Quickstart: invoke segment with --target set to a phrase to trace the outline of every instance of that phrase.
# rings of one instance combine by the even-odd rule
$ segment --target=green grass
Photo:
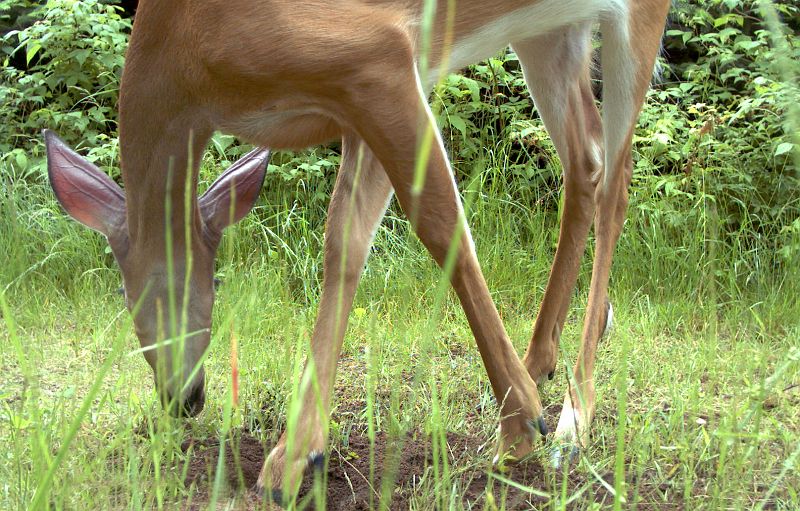
[[[706,59],[695,72],[704,95],[668,82],[641,115],[629,214],[612,269],[610,297],[615,309],[615,329],[600,345],[596,372],[598,404],[589,447],[567,474],[548,468],[552,444],[545,441],[529,462],[507,474],[490,467],[498,411],[469,328],[453,292],[440,293],[442,277],[394,206],[381,228],[357,297],[340,363],[331,422],[330,462],[362,467],[350,483],[367,491],[371,509],[390,499],[413,509],[800,509],[800,230],[786,155],[778,159],[774,145],[798,141],[797,65],[770,1],[761,5],[778,52],[769,81],[762,81],[766,66],[753,66],[740,80],[703,78],[703,72],[731,74],[723,66],[772,61],[737,35],[733,63]],[[0,167],[0,509],[238,509],[253,504],[251,496],[229,489],[220,462],[199,467],[208,478],[185,484],[220,439],[243,446],[248,438],[268,450],[297,413],[294,401],[319,299],[323,223],[331,179],[322,176],[337,158],[275,156],[280,169],[269,177],[256,211],[226,234],[218,259],[218,274],[225,282],[217,297],[211,352],[207,360],[207,405],[198,419],[176,420],[163,414],[120,295],[120,276],[103,239],[67,219],[57,207],[38,163],[14,142]],[[467,145],[452,125],[445,133],[460,175],[475,179],[461,184],[483,269],[512,340],[521,354],[527,345],[557,240],[558,190],[545,186],[557,180],[558,163],[538,121],[528,120],[526,102],[503,104],[492,76],[492,107],[439,93],[435,108],[462,120],[486,122],[475,130],[487,138]],[[540,391],[549,424],[555,423],[577,348],[593,253],[590,243],[562,338],[558,376]],[[49,105],[20,102],[24,88],[12,90],[7,130],[21,140],[45,119],[66,129],[83,110],[65,95]],[[400,485],[380,476],[393,468],[378,457],[398,440],[430,453],[416,460],[414,478]],[[240,391],[238,407],[231,402],[231,334],[238,340]],[[35,24],[39,29],[77,41],[64,27]],[[721,99],[740,85],[755,95],[747,98]],[[320,483],[303,505],[322,508]],[[114,159],[117,147],[113,143],[96,151],[103,161]],[[209,164],[200,176],[204,186],[219,169]],[[116,54],[121,61],[125,36],[119,34]],[[215,154],[225,160],[229,139]],[[734,27],[726,14],[719,29]],[[710,42],[713,54],[727,46]],[[366,439],[368,453],[355,448]],[[34,78],[24,87],[43,86]],[[689,32],[705,25],[694,20]]]
[[[635,188],[629,218],[613,266],[611,292],[617,325],[599,349],[596,373],[598,403],[591,444],[566,478],[549,469],[550,445],[545,442],[529,463],[543,474],[533,479],[494,472],[489,463],[498,415],[474,341],[453,292],[443,297],[441,310],[432,312],[441,275],[399,216],[392,212],[382,227],[357,296],[340,365],[331,430],[331,451],[347,453],[349,437],[366,434],[376,451],[380,438],[416,438],[431,448],[432,457],[414,485],[384,487],[383,496],[402,497],[413,509],[461,509],[476,505],[463,496],[483,474],[492,497],[474,509],[518,508],[510,489],[530,491],[534,509],[611,508],[615,500],[605,486],[615,489],[619,506],[628,509],[796,509],[800,507],[800,377],[798,265],[781,265],[745,231],[720,239],[715,234],[713,211],[700,203],[691,205],[700,222],[675,229],[651,196]],[[156,400],[149,368],[140,354],[122,298],[115,292],[120,280],[103,240],[62,216],[43,182],[20,182],[4,188],[0,229],[0,289],[5,303],[0,324],[0,509],[121,509],[207,507],[217,498],[220,508],[245,507],[249,501],[227,488],[222,477],[193,487],[183,483],[193,455],[182,450],[184,440],[254,435],[268,448],[285,426],[313,325],[321,275],[323,201],[308,201],[272,176],[257,211],[228,233],[220,250],[219,273],[224,279],[215,308],[215,332],[207,363],[208,403],[199,418],[180,421],[164,416]],[[533,207],[539,198],[500,179],[502,162],[491,161],[470,195],[469,217],[485,274],[516,348],[524,352],[546,280],[557,234],[556,215]],[[558,376],[540,391],[551,426],[555,422],[577,346],[588,283],[590,247],[562,339]],[[239,339],[240,406],[230,406],[230,332]],[[474,448],[456,451],[448,433],[456,433]],[[365,478],[372,480],[387,467],[372,463]],[[371,501],[377,510],[380,487]]]

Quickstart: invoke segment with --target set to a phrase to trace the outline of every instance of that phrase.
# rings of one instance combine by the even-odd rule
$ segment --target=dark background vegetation
[[[763,3],[745,0],[678,1],[672,9],[665,38],[660,77],[656,80],[635,137],[632,215],[641,226],[655,223],[678,236],[687,226],[708,225],[706,241],[717,245],[712,251],[736,252],[726,265],[713,267],[718,276],[746,287],[800,261],[800,180],[798,172],[798,75],[800,10],[793,0],[776,1],[773,6],[784,26],[772,25]],[[45,182],[41,129],[52,128],[118,179],[116,127],[118,83],[137,2],[66,1],[39,2],[0,0],[0,55],[3,65],[0,84],[0,153],[5,171],[0,178],[4,192],[16,183],[41,184]],[[560,167],[550,143],[527,95],[515,55],[509,51],[447,78],[431,97],[463,187],[478,166],[502,159],[503,171],[484,178],[486,184],[500,187],[509,198],[558,214]],[[311,219],[320,227],[338,161],[336,145],[309,153],[277,155],[270,168],[265,201],[274,187],[296,189],[301,206],[313,212]],[[215,135],[208,159],[224,165],[246,150],[229,136]],[[3,216],[13,213],[5,200]]]

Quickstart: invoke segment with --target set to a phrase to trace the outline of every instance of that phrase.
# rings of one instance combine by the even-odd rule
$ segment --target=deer
[[[595,228],[595,254],[579,350],[554,436],[558,446],[586,447],[596,404],[593,373],[598,342],[613,319],[608,290],[612,257],[625,219],[632,168],[632,134],[653,75],[670,0],[361,0],[141,0],[133,27],[120,86],[119,135],[123,189],[48,130],[45,135],[49,177],[58,201],[71,217],[106,236],[122,274],[127,307],[133,312],[134,329],[154,374],[158,393],[173,414],[196,415],[204,407],[205,395],[202,359],[209,345],[214,292],[214,259],[224,229],[250,212],[262,187],[270,149],[294,150],[341,139],[341,163],[331,197],[325,231],[323,285],[305,370],[317,384],[301,388],[301,417],[294,431],[285,431],[266,458],[256,488],[281,506],[291,500],[307,467],[324,461],[337,364],[354,295],[376,230],[394,194],[422,243],[441,267],[452,253],[451,281],[472,331],[500,411],[495,461],[524,459],[548,433],[538,389],[554,376],[561,334],[590,229]],[[439,77],[492,55],[510,45],[515,51],[534,104],[553,141],[563,168],[564,204],[556,253],[528,348],[520,358],[506,332],[481,271],[445,147],[426,99]],[[258,147],[233,165],[198,198],[198,166],[213,131],[227,132]],[[171,299],[185,307],[176,320],[184,335],[180,350],[151,349],[166,339],[158,324]],[[598,24],[601,43],[602,115],[595,100],[590,78],[594,29]]]

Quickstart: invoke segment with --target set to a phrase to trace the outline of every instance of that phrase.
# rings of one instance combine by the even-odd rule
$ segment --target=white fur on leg
[[[556,469],[560,468],[564,459],[565,453],[567,456],[567,464],[571,464],[582,446],[580,436],[581,432],[585,431],[586,423],[585,425],[581,412],[573,406],[569,394],[565,397],[559,420],[554,437],[554,446],[551,453],[551,460],[552,466]]]
[[[610,301],[607,304],[607,311],[606,322],[604,330],[602,336],[603,337],[607,336],[612,328],[613,324],[613,307]]]
[[[566,396],[555,433],[555,437],[558,442],[565,443],[576,443],[578,438],[578,430],[581,425],[581,415],[578,409],[573,407],[570,398]]]
[[[601,61],[603,80],[603,101],[602,118],[604,141],[604,155],[605,161],[602,186],[604,192],[608,192],[610,184],[614,181],[614,175],[623,169],[617,167],[620,152],[625,145],[629,130],[636,117],[637,110],[633,103],[632,87],[636,82],[636,71],[629,30],[629,14],[627,8],[619,12],[617,16],[610,16],[601,21],[602,46],[601,51]]]

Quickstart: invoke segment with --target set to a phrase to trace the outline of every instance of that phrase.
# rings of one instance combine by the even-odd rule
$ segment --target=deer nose
[[[204,385],[202,382],[195,386],[185,397],[182,401],[178,399],[174,399],[171,393],[167,393],[169,411],[173,416],[180,417],[193,417],[199,414],[204,407],[205,401],[205,396]]]

